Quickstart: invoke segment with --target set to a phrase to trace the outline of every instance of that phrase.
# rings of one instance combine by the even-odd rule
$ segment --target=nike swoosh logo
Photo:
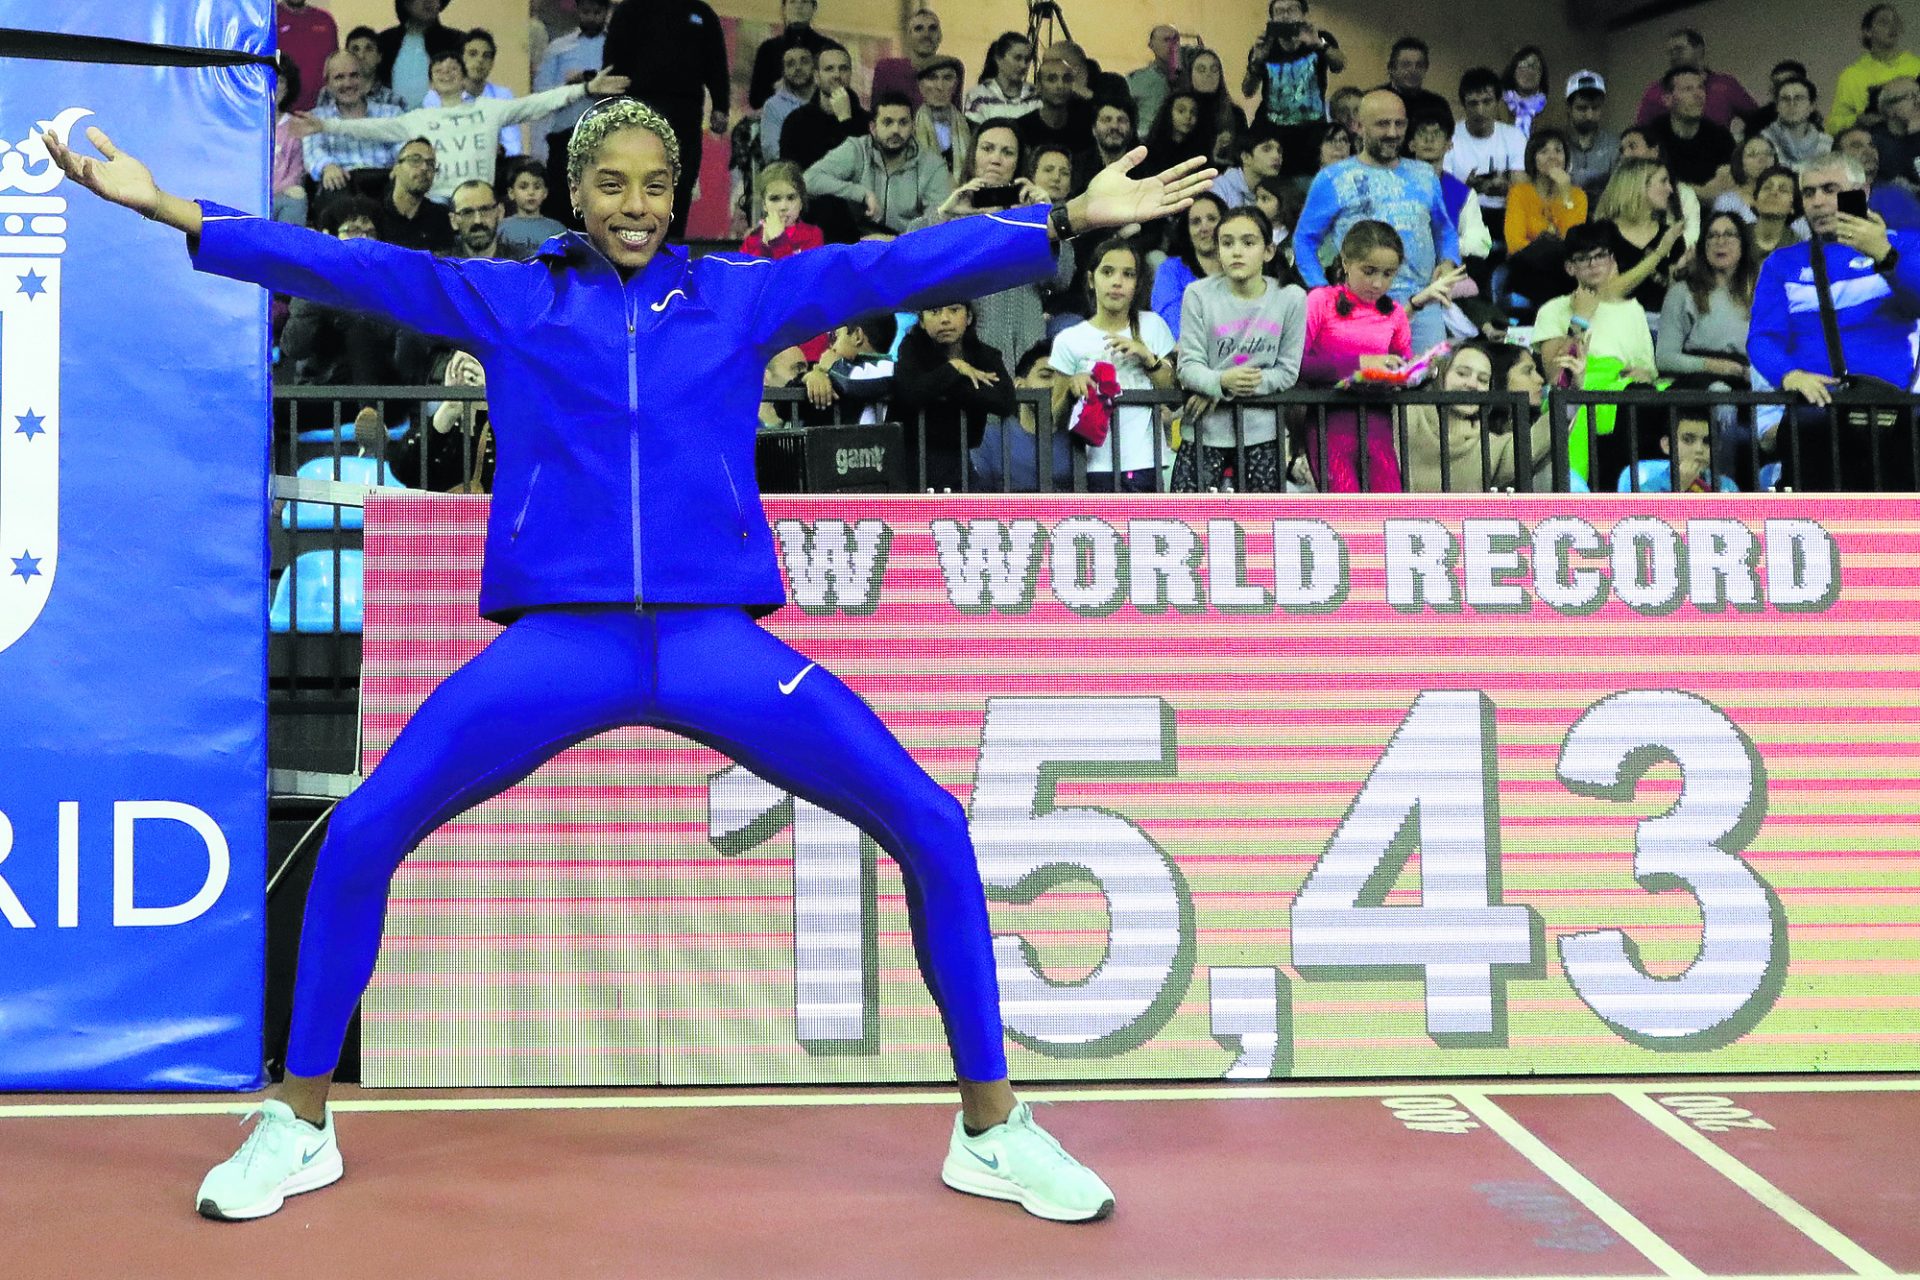
[[[990,1159],[981,1155],[976,1151],[963,1145],[963,1149],[970,1155],[987,1167],[997,1171],[999,1167],[999,1162],[997,1156]]]
[[[650,304],[650,309],[656,313],[662,312],[675,297],[685,298],[688,296],[683,290],[675,288],[659,302],[655,304]]]
[[[303,1167],[310,1162],[325,1149],[324,1144],[304,1154],[301,1163]]]
[[[779,684],[780,692],[784,695],[790,695],[806,675],[818,664],[810,663],[790,680]]]

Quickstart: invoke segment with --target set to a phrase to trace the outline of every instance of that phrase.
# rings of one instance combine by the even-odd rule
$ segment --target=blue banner
[[[65,182],[37,137],[49,128],[91,154],[84,131],[98,126],[176,194],[261,210],[270,160],[273,88],[269,69],[113,65],[0,58],[0,743],[0,1088],[69,1089],[251,1088],[260,1081],[264,955],[266,513],[268,432],[265,293],[193,272],[180,235]],[[63,0],[0,0],[0,25],[195,47],[271,52],[273,0]]]

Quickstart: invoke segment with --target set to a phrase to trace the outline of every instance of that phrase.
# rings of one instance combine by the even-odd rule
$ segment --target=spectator
[[[1836,135],[1833,154],[1842,154],[1851,157],[1865,173],[1870,187],[1869,208],[1895,229],[1920,230],[1920,202],[1906,187],[1895,181],[1886,180],[1879,170],[1879,152],[1870,129],[1856,124]]]
[[[875,66],[872,82],[872,93],[876,102],[883,93],[897,92],[908,98],[910,107],[917,110],[920,104],[918,72],[937,56],[943,35],[939,16],[931,10],[923,8],[908,16],[906,38],[908,56],[879,59]]]
[[[302,127],[364,140],[393,143],[417,137],[427,140],[435,152],[437,177],[431,194],[435,200],[450,198],[453,188],[471,179],[494,185],[498,137],[503,127],[540,118],[589,94],[601,96],[625,93],[629,83],[621,76],[603,73],[583,85],[569,85],[520,99],[479,98],[467,103],[438,107],[425,107],[393,117],[352,119],[324,116],[320,111],[299,119]],[[442,72],[460,67],[458,53],[435,59]],[[448,91],[457,97],[457,84]]]
[[[1212,139],[1201,127],[1201,101],[1191,90],[1177,90],[1167,96],[1157,118],[1152,121],[1145,141],[1149,151],[1144,166],[1147,172],[1161,172],[1179,161],[1210,152]]]
[[[1150,30],[1147,43],[1151,56],[1148,64],[1132,72],[1127,78],[1128,91],[1133,105],[1133,114],[1137,120],[1153,121],[1157,118],[1169,93],[1182,85],[1179,54],[1180,34],[1176,27],[1161,23]]]
[[[1070,198],[1072,170],[1070,153],[1060,144],[1043,144],[1033,149],[1028,149],[1023,145],[1022,150],[1027,159],[1027,175],[1052,203],[1063,203]]]
[[[407,105],[389,86],[378,83],[380,53],[377,33],[371,27],[362,25],[354,28],[349,32],[344,45],[344,51],[353,55],[365,73],[368,88],[364,100],[371,105],[389,105],[400,111],[407,110]],[[316,101],[316,108],[333,102],[331,90],[323,84]]]
[[[1653,140],[1648,129],[1633,125],[1622,132],[1619,154],[1615,168],[1626,160],[1644,160],[1664,165],[1666,160],[1661,146]],[[1669,203],[1669,211],[1677,203],[1683,228],[1683,239],[1688,246],[1697,242],[1701,217],[1701,201],[1698,192],[1691,186],[1671,183],[1674,194]],[[1597,198],[1589,203],[1597,207]]]
[[[535,93],[575,83],[584,84],[605,65],[605,34],[613,0],[575,0],[578,28],[551,41],[533,79]],[[550,197],[548,215],[558,218],[566,211],[566,151],[574,127],[589,105],[583,101],[557,111],[542,124],[534,125],[535,142],[534,153],[547,159]]]
[[[1179,364],[1180,385],[1191,393],[1184,409],[1185,436],[1176,454],[1171,488],[1180,492],[1211,491],[1227,483],[1240,491],[1282,492],[1287,451],[1274,408],[1223,408],[1221,402],[1269,396],[1291,389],[1299,375],[1306,334],[1304,291],[1269,277],[1267,267],[1275,255],[1273,224],[1255,209],[1239,208],[1230,211],[1217,227],[1220,273],[1196,283],[1184,292]]]
[[[1301,379],[1326,388],[1351,380],[1362,369],[1396,370],[1413,355],[1409,313],[1391,297],[1406,257],[1399,234],[1383,220],[1363,219],[1352,223],[1341,240],[1337,283],[1318,286],[1308,295],[1305,311],[1306,328]],[[1391,420],[1365,411],[1342,410],[1328,412],[1308,435],[1307,454],[1322,492],[1398,491],[1402,486]]]
[[[1462,258],[1486,258],[1491,254],[1493,241],[1484,219],[1479,202],[1465,183],[1446,171],[1445,163],[1453,145],[1452,135],[1442,119],[1428,118],[1413,122],[1409,129],[1406,151],[1410,157],[1432,168],[1441,187],[1442,201],[1448,216],[1454,224]]]
[[[951,192],[952,183],[941,157],[920,147],[913,137],[913,109],[905,96],[891,92],[877,99],[868,136],[842,143],[804,172],[805,186],[816,195],[816,218],[831,238],[891,237],[905,231],[928,213],[938,209]],[[843,202],[844,210],[825,205],[822,196]]]
[[[1252,191],[1263,181],[1280,175],[1284,170],[1284,152],[1277,131],[1261,121],[1240,138],[1236,148],[1237,166],[1223,172],[1214,181],[1212,189],[1230,209],[1252,204]]]
[[[450,99],[431,88],[425,106],[448,105],[483,98],[510,100],[515,96],[510,90],[489,80],[497,59],[497,43],[489,31],[475,27],[466,33],[461,56],[463,74],[458,93]],[[521,128],[517,125],[502,128],[498,138],[501,151],[510,158],[527,154]]]
[[[1083,191],[1101,170],[1119,160],[1139,145],[1132,116],[1133,106],[1130,97],[1097,102],[1092,133],[1092,146],[1077,153],[1074,158],[1073,192]],[[1132,173],[1154,172],[1141,166]]]
[[[1388,62],[1388,82],[1379,88],[1390,90],[1400,96],[1407,120],[1432,118],[1442,120],[1450,133],[1454,130],[1455,120],[1451,108],[1443,96],[1425,89],[1424,82],[1430,68],[1430,51],[1425,41],[1413,36],[1402,36],[1393,43]]]
[[[1330,126],[1321,138],[1317,151],[1318,163],[1315,172],[1353,157],[1355,153],[1354,135],[1344,127]],[[1434,121],[1434,125],[1442,135],[1443,141],[1449,141],[1440,122]]]
[[[1571,228],[1586,221],[1589,208],[1585,192],[1574,183],[1568,169],[1566,136],[1558,129],[1540,127],[1529,138],[1525,155],[1526,180],[1513,187],[1505,213],[1508,283],[1510,290],[1536,303],[1563,291],[1567,277],[1564,270],[1564,236]]]
[[[996,37],[988,49],[979,82],[966,96],[964,107],[969,119],[978,125],[990,119],[1016,119],[1038,108],[1040,104],[1038,92],[1028,78],[1033,62],[1033,44],[1020,32],[1008,31]]]
[[[1824,259],[1846,373],[1887,383],[1902,398],[1914,383],[1913,318],[1920,310],[1920,246],[1909,231],[1888,229],[1881,217],[1857,218],[1839,212],[1842,192],[1866,192],[1870,182],[1858,159],[1842,149],[1801,169],[1800,195],[1813,242],[1780,247],[1761,265],[1747,346],[1754,370],[1771,385],[1803,397],[1809,407],[1795,413],[1799,447],[1782,449],[1789,483],[1801,490],[1870,488],[1876,468],[1887,487],[1911,488],[1913,481],[1905,413],[1897,431],[1882,431],[1845,412],[1839,413],[1839,475],[1833,473],[1827,413],[1837,372],[1830,361],[1819,308],[1810,300],[1811,255],[1817,251]]]
[[[378,238],[391,244],[438,253],[453,249],[454,237],[449,206],[429,198],[435,183],[437,164],[432,143],[422,136],[402,144],[389,175],[387,195],[381,210]]]
[[[1125,77],[1118,74],[1102,70],[1099,64],[1088,57],[1081,45],[1071,40],[1060,40],[1047,47],[1046,57],[1057,57],[1066,62],[1071,72],[1075,95],[1080,99],[1092,102],[1113,101],[1129,99],[1130,95]]]
[[[343,192],[352,184],[363,191],[392,167],[397,151],[393,143],[328,134],[314,134],[302,137],[303,158],[308,172],[325,193]],[[311,116],[315,119],[356,120],[389,120],[399,117],[398,107],[369,104],[366,99],[368,80],[359,60],[343,51],[326,60],[327,84],[334,101],[317,106]],[[298,136],[298,116],[288,121],[288,132]]]
[[[1264,180],[1255,190],[1253,206],[1268,218],[1272,231],[1273,243],[1277,248],[1285,244],[1298,217],[1305,196],[1296,184],[1280,178]],[[1290,249],[1270,265],[1270,274],[1292,283],[1294,276],[1290,269],[1291,253]]]
[[[403,381],[396,365],[397,325],[385,316],[331,307],[296,297],[290,301],[288,318],[280,336],[279,377],[296,385],[341,386],[383,386]],[[319,228],[325,233],[344,241],[376,238],[380,209],[370,198],[349,194],[332,201],[319,212]],[[356,426],[365,425],[376,431],[385,425],[373,405],[362,405],[357,412]],[[396,426],[410,411],[403,402],[388,402],[388,416]]]
[[[1359,106],[1364,96],[1364,91],[1354,86],[1348,85],[1334,91],[1329,100],[1329,123],[1337,126],[1352,137],[1357,136]]]
[[[1407,405],[1400,413],[1400,428],[1404,438],[1405,488],[1407,492],[1478,492],[1487,488],[1482,454],[1483,446],[1491,453],[1494,438],[1489,400],[1467,403]],[[1463,344],[1439,362],[1432,385],[1442,393],[1488,396],[1494,383],[1494,352],[1483,340],[1474,340]],[[1511,434],[1506,436],[1506,472],[1512,476]]]
[[[1202,125],[1217,139],[1223,133],[1230,133],[1236,139],[1246,132],[1249,123],[1246,114],[1229,96],[1225,87],[1223,63],[1218,53],[1204,46],[1192,55],[1188,70],[1189,86],[1202,104]]]
[[[897,322],[892,312],[866,315],[836,328],[826,352],[802,381],[810,406],[823,411],[843,401],[860,406],[858,421],[863,424],[877,423],[885,418],[894,375],[894,363],[890,354],[897,335]],[[841,420],[838,412],[831,420]]]
[[[1015,120],[991,120],[973,135],[971,156],[961,170],[960,183],[938,210],[923,221],[930,224],[980,212],[973,198],[983,192],[993,192],[997,201],[1020,205],[1044,202],[1051,197],[1035,183],[1022,179],[1022,157]],[[1070,241],[1064,241],[1057,247],[1055,276],[1050,280],[1019,286],[972,301],[973,334],[999,352],[1005,364],[1045,337],[1047,297],[1072,285],[1075,260]]]
[[[1672,110],[1667,100],[1672,88],[1669,79],[1674,71],[1684,69],[1699,71],[1704,81],[1704,104],[1699,115],[1723,131],[1729,130],[1735,118],[1743,118],[1759,107],[1748,92],[1733,76],[1709,70],[1707,66],[1705,40],[1696,29],[1682,28],[1670,33],[1667,43],[1669,69],[1661,78],[1650,84],[1643,94],[1635,119],[1636,125],[1649,125],[1660,116]]]
[[[339,47],[338,29],[334,18],[327,10],[311,6],[307,0],[278,0],[276,11],[278,48],[297,72],[296,92],[282,110],[309,111],[315,106],[318,94],[326,79],[326,63]]]
[[[539,161],[524,157],[508,165],[506,191],[508,214],[500,225],[499,236],[503,256],[522,261],[530,260],[547,240],[566,231],[565,225],[543,214],[548,195],[544,166]]]
[[[1464,115],[1452,133],[1452,147],[1445,161],[1445,170],[1474,190],[1489,229],[1494,232],[1496,243],[1504,240],[1507,193],[1513,183],[1524,178],[1526,137],[1517,127],[1499,121],[1500,78],[1488,68],[1476,67],[1463,74],[1458,91]]]
[[[1785,166],[1775,166],[1760,175],[1756,182],[1752,208],[1756,218],[1749,234],[1757,262],[1784,244],[1794,243],[1802,238],[1796,225],[1798,218],[1798,180],[1794,170]]]
[[[1655,349],[1646,311],[1633,300],[1622,298],[1613,248],[1618,233],[1605,221],[1592,221],[1570,229],[1566,236],[1566,270],[1576,283],[1573,292],[1542,303],[1533,330],[1533,343],[1549,366],[1567,355],[1585,361],[1581,386],[1587,390],[1604,391],[1657,382]],[[1613,476],[1626,457],[1624,436],[1616,440],[1614,409],[1600,409],[1589,432],[1584,414],[1574,420],[1567,440],[1571,470],[1591,486],[1596,476]],[[1590,462],[1590,450],[1599,449],[1598,459]]]
[[[1073,429],[1083,416],[1095,364],[1111,363],[1121,390],[1169,389],[1174,385],[1174,335],[1157,314],[1142,309],[1146,291],[1142,277],[1144,265],[1139,249],[1124,238],[1104,240],[1091,255],[1088,282],[1091,317],[1058,333],[1048,360],[1062,378],[1053,391],[1053,419]],[[1089,489],[1134,492],[1158,490],[1165,446],[1152,407],[1132,405],[1118,408],[1105,441],[1086,448]],[[1062,417],[1071,402],[1071,417]]]
[[[1773,145],[1782,165],[1793,167],[1823,156],[1831,150],[1833,139],[1813,119],[1817,95],[1811,80],[1801,77],[1777,85],[1774,101],[1776,119],[1760,133]]]
[[[1699,406],[1683,406],[1673,411],[1671,429],[1659,433],[1660,448],[1667,458],[1640,462],[1637,476],[1627,471],[1622,472],[1618,485],[1619,491],[1658,492],[1738,492],[1738,487],[1725,472],[1714,473],[1710,426],[1706,410]]]
[[[1150,309],[1164,321],[1177,341],[1181,337],[1185,291],[1195,282],[1218,275],[1221,269],[1217,243],[1218,229],[1232,207],[1213,191],[1197,196],[1185,213],[1175,217],[1166,256],[1155,272],[1150,298]]]
[[[1523,135],[1530,136],[1535,121],[1546,109],[1548,72],[1544,53],[1538,46],[1526,45],[1513,55],[1501,77],[1502,90],[1501,99],[1513,124]]]
[[[1408,120],[1401,98],[1392,90],[1375,90],[1363,99],[1360,118],[1363,154],[1320,172],[1314,179],[1294,235],[1296,268],[1308,286],[1326,286],[1327,276],[1320,258],[1322,244],[1330,239],[1343,243],[1350,229],[1363,220],[1381,220],[1397,232],[1399,271],[1387,293],[1397,302],[1410,305],[1438,275],[1450,276],[1459,259],[1459,236],[1443,202],[1439,179],[1430,166],[1399,155]],[[1438,343],[1445,333],[1445,318],[1440,308],[1415,308],[1412,323],[1415,344],[1423,351]]]
[[[848,50],[837,43],[829,42],[817,55],[816,91],[811,101],[789,113],[777,137],[781,156],[806,170],[843,142],[867,135],[872,118],[850,86],[852,66]]]
[[[1049,55],[1041,61],[1036,72],[1039,106],[1018,119],[1022,147],[1031,152],[1043,144],[1055,144],[1065,147],[1071,155],[1086,147],[1091,139],[1094,110],[1092,103],[1081,99],[1074,93],[1072,70],[1066,61]]]
[[[748,106],[759,111],[776,92],[779,81],[786,76],[785,55],[791,48],[804,48],[818,59],[819,54],[835,43],[812,26],[817,11],[818,0],[782,0],[782,31],[766,39],[757,47],[749,82]]]
[[[781,139],[785,123],[794,111],[813,102],[817,91],[816,78],[817,64],[815,51],[805,44],[795,43],[788,46],[782,54],[782,78],[761,105],[760,128],[760,150],[762,162],[768,164],[782,158]]]
[[[1731,212],[1750,224],[1755,218],[1752,205],[1759,176],[1780,164],[1778,155],[1772,143],[1762,135],[1754,135],[1738,144],[1732,162],[1716,175],[1713,185],[1724,188],[1710,207],[1717,212]]]
[[[1730,131],[1704,116],[1707,99],[1707,72],[1697,67],[1678,67],[1665,74],[1669,112],[1646,125],[1650,139],[1659,145],[1675,180],[1696,188],[1709,188],[1719,168],[1731,162],[1735,143]],[[1719,193],[1708,189],[1699,192],[1705,199]]]
[[[1039,492],[1038,461],[1043,444],[1038,440],[1035,410],[1022,399],[1014,416],[989,419],[982,443],[972,451],[971,462],[980,490],[1002,492]],[[1043,342],[1026,349],[1015,366],[1016,389],[1040,390],[1050,394],[1060,376],[1049,363],[1051,344]],[[1049,455],[1050,489],[1058,491],[1072,487],[1072,456],[1071,437],[1062,424],[1051,426],[1045,447]]]
[[[1759,267],[1746,221],[1730,211],[1715,211],[1704,225],[1700,253],[1667,291],[1656,344],[1656,367],[1661,374],[1704,380],[1699,385],[1748,386],[1747,334],[1751,323],[1753,298]]]
[[[1771,100],[1745,116],[1745,130],[1743,136],[1751,136],[1764,132],[1777,121],[1779,92],[1783,85],[1791,81],[1809,81],[1809,74],[1804,63],[1793,59],[1786,59],[1775,64],[1769,75]]]
[[[1897,182],[1911,189],[1920,185],[1920,169],[1915,166],[1920,159],[1920,82],[1908,77],[1896,77],[1879,86],[1878,103],[1882,123],[1873,129],[1872,134],[1879,157],[1878,173],[1882,181]]]
[[[1671,205],[1673,186],[1665,166],[1653,161],[1623,159],[1592,213],[1606,241],[1610,259],[1617,271],[1607,276],[1610,298],[1631,298],[1652,316],[1660,313],[1669,283],[1685,267],[1689,254],[1682,221],[1673,216]]]
[[[972,309],[965,301],[921,310],[918,324],[902,338],[895,367],[892,409],[906,427],[908,473],[917,489],[948,491],[975,487],[966,483],[967,455],[982,443],[989,418],[1014,416],[1017,408],[1014,384],[1003,356],[974,332]]]
[[[454,244],[450,257],[492,260],[500,257],[498,234],[504,212],[490,183],[475,179],[461,183],[452,194],[450,220],[454,233]]]
[[[305,226],[308,220],[308,199],[305,187],[305,170],[302,140],[292,127],[291,106],[301,96],[301,73],[296,63],[284,50],[276,58],[278,104],[273,136],[273,159],[270,177],[271,215],[274,220]]]
[[[1604,187],[1619,157],[1620,135],[1603,128],[1601,123],[1606,101],[1605,79],[1596,72],[1583,70],[1568,78],[1565,95],[1568,113],[1568,171],[1590,200],[1596,199]]]
[[[676,136],[680,155],[669,235],[681,236],[692,204],[692,191],[702,167],[701,121],[704,106],[709,131],[724,138],[729,131],[731,83],[725,39],[720,19],[706,0],[630,0],[614,9],[605,36],[606,66],[632,83],[634,95],[665,117]]]
[[[758,258],[783,259],[799,252],[820,247],[826,242],[820,229],[802,220],[807,194],[802,171],[793,162],[783,161],[769,165],[756,177],[755,188],[760,196],[762,215],[742,242],[741,253]],[[809,359],[817,359],[820,352],[809,352]]]
[[[1869,117],[1864,123],[1873,124],[1873,91],[1893,78],[1920,78],[1920,57],[1899,47],[1905,30],[1901,16],[1894,4],[1882,3],[1871,7],[1860,20],[1861,40],[1866,52],[1840,73],[1826,127],[1836,136],[1865,116]]]
[[[1444,431],[1440,407],[1414,404],[1404,410],[1406,441],[1406,489],[1411,492],[1462,492],[1495,491],[1518,486],[1520,451],[1510,410],[1476,405],[1447,406]],[[1533,492],[1552,488],[1551,417],[1538,411],[1544,399],[1545,377],[1536,354],[1529,347],[1488,343],[1477,339],[1464,344],[1439,365],[1435,386],[1445,392],[1472,393],[1494,388],[1526,395],[1530,403],[1528,441],[1525,454]],[[1484,375],[1479,366],[1483,359],[1488,367]]]
[[[1307,22],[1307,0],[1269,0],[1267,29],[1250,48],[1241,86],[1242,96],[1258,96],[1257,118],[1278,132],[1288,163],[1288,176],[1306,176],[1315,171],[1309,164],[1328,121],[1327,85],[1329,74],[1344,71],[1347,59],[1332,34]]]
[[[464,33],[440,22],[447,0],[394,0],[397,24],[379,33],[376,39],[380,60],[377,74],[378,82],[391,88],[409,110],[422,106],[428,89],[431,63],[435,56],[450,51],[459,57],[464,41]]]
[[[958,58],[936,57],[920,69],[919,78],[921,102],[915,114],[915,138],[923,152],[936,152],[947,165],[951,177],[957,179],[971,155],[971,127],[958,105],[958,93],[963,67]]]

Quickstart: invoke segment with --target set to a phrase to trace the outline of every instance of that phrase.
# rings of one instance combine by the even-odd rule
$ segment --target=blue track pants
[[[336,1066],[347,1024],[374,971],[391,878],[406,855],[436,827],[518,782],[568,746],[627,724],[657,726],[715,748],[767,781],[860,826],[901,866],[919,967],[942,1015],[958,1073],[963,1080],[994,1081],[1007,1076],[996,978],[983,888],[961,805],[922,770],[869,707],[839,680],[760,627],[740,608],[591,608],[540,610],[518,619],[429,696],[364,783],[337,807],[316,862],[301,937],[287,1069],[299,1076],[327,1075]]]

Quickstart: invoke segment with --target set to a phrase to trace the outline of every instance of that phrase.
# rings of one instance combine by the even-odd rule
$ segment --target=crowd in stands
[[[495,37],[441,21],[452,0],[395,0],[395,26],[341,33],[307,0],[279,0],[281,99],[273,172],[273,217],[459,257],[529,259],[572,224],[564,164],[573,125],[596,98],[625,93],[650,101],[697,157],[705,130],[731,138],[740,253],[777,258],[915,229],[1011,205],[1066,200],[1140,144],[1146,173],[1203,154],[1220,170],[1212,192],[1180,216],[1099,241],[1063,241],[1050,279],[913,315],[864,317],[774,359],[767,385],[797,390],[764,421],[905,421],[911,473],[932,489],[1026,487],[1081,460],[1093,489],[1381,491],[1512,487],[1517,466],[1592,488],[1913,487],[1912,407],[1920,278],[1920,68],[1892,4],[1876,4],[1858,19],[1859,58],[1824,88],[1793,58],[1778,62],[1760,96],[1713,64],[1697,30],[1671,31],[1664,75],[1624,93],[1589,68],[1556,76],[1533,44],[1429,86],[1429,47],[1415,34],[1394,41],[1384,67],[1356,66],[1303,0],[1270,0],[1266,28],[1245,52],[1217,50],[1170,22],[1144,32],[1144,66],[1112,72],[1067,39],[1037,49],[1024,32],[1006,31],[969,62],[945,50],[939,14],[924,8],[907,20],[903,54],[866,69],[818,24],[819,0],[782,0],[780,27],[754,51],[744,119],[734,120],[721,20],[704,0],[573,0],[579,27],[544,43],[525,98],[494,84]],[[484,381],[475,361],[381,322],[296,302],[279,337],[286,380],[351,385]],[[1539,407],[1549,391],[1779,391],[1795,402],[1770,410],[1679,395],[1644,435],[1616,429],[1642,416],[1594,404],[1557,432]],[[408,481],[440,489],[485,487],[466,462],[419,465]],[[1316,415],[1266,398],[1306,389],[1353,391]],[[456,433],[485,415],[434,413],[418,430]],[[685,165],[672,231],[682,231],[698,166]],[[1795,34],[1819,42],[1853,37],[1838,19]],[[378,439],[371,404],[359,410],[359,439]],[[1879,392],[1892,412],[1845,407]],[[1395,392],[1412,383],[1450,398]]]

